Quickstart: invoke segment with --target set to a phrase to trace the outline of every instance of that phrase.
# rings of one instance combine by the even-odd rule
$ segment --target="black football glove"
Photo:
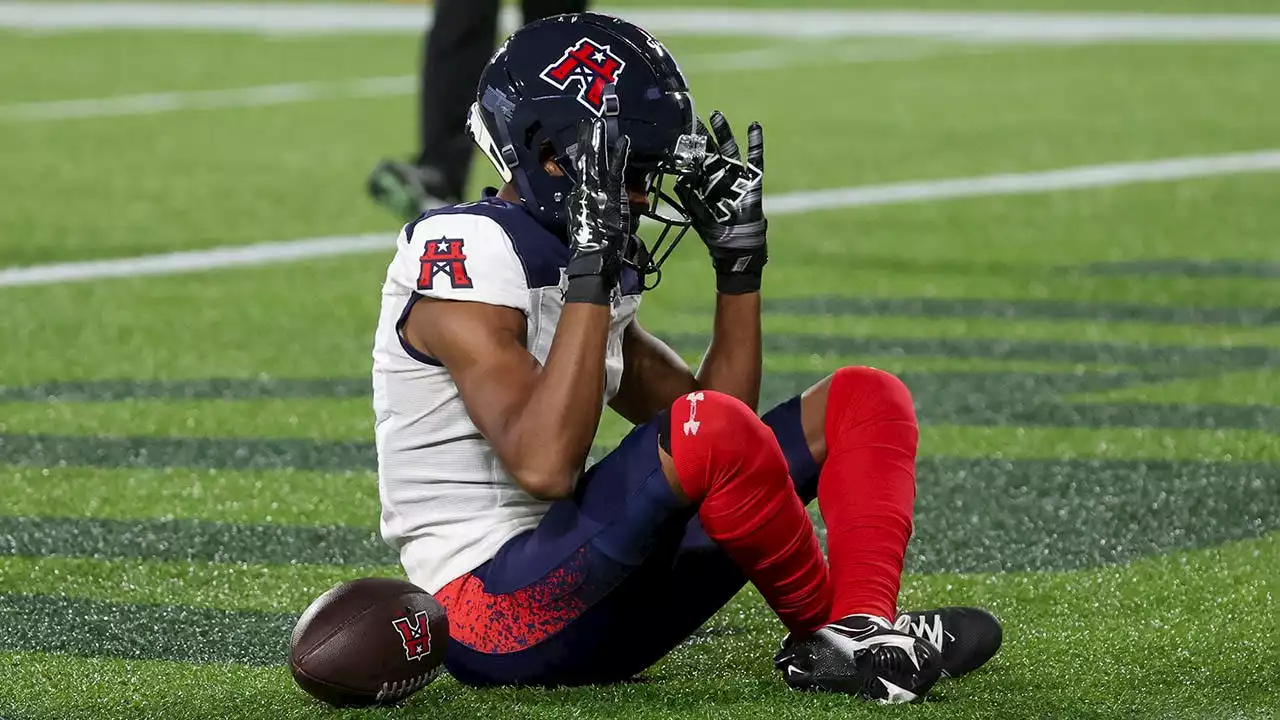
[[[572,254],[566,269],[568,281],[564,301],[610,305],[612,292],[620,280],[623,254],[631,235],[630,208],[624,181],[624,170],[629,156],[630,140],[626,135],[619,138],[609,147],[604,120],[595,119],[580,123],[575,164],[579,181],[567,200],[568,219],[567,224],[568,238]]]
[[[708,151],[698,171],[679,180],[674,189],[691,219],[693,227],[708,247],[717,276],[717,291],[728,294],[741,294],[759,291],[763,268],[767,262],[766,225],[762,204],[763,157],[763,130],[759,123],[751,123],[748,132],[747,162],[743,162],[731,129],[723,114],[717,111],[710,118],[714,141],[708,137]],[[699,134],[707,135],[707,129],[699,121]]]

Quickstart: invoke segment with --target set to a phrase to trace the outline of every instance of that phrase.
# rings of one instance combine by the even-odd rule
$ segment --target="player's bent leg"
[[[893,618],[905,549],[911,533],[914,496],[914,463],[918,431],[910,392],[899,379],[888,373],[863,366],[841,369],[766,414],[764,418],[777,435],[795,475],[796,490],[803,502],[818,497],[828,530],[828,548],[835,595],[834,626],[884,635],[886,621]],[[893,629],[923,639],[940,648],[944,674],[953,676],[964,674],[986,662],[1000,646],[1001,626],[989,613],[973,608],[945,608],[904,614]]]
[[[795,477],[795,492],[804,503],[817,496],[828,531],[828,550],[835,587],[834,618],[860,611],[893,619],[903,559],[912,530],[918,429],[911,394],[904,384],[890,373],[867,367],[844,367],[802,393],[772,410],[762,418],[778,440]]]
[[[730,396],[712,391],[697,391],[677,399],[670,410],[670,430],[662,449],[670,455],[669,481],[697,506],[701,530],[723,550],[758,589],[789,631],[807,634],[822,626],[829,614],[831,598],[826,565],[808,515],[792,488],[787,463],[773,434],[748,406]]]
[[[614,653],[616,670],[629,677],[618,662],[629,663],[630,675],[647,668],[689,637],[740,591],[747,581],[745,571],[705,532],[700,516],[689,521],[674,558],[661,554],[629,577],[608,601],[613,616],[627,620],[592,633],[598,638],[608,638],[609,645],[627,650]],[[708,452],[699,463],[695,453],[681,459],[695,465],[686,469],[685,480],[692,482],[737,467],[739,472],[729,474],[736,489],[727,492],[728,503],[741,488],[755,489],[759,498],[792,494],[784,474],[777,472],[777,446],[781,442],[787,465],[794,472],[802,455],[807,456],[802,437],[797,445],[775,432],[775,441],[748,407],[729,397],[704,392],[694,406],[694,423],[687,430],[726,450],[723,465],[714,459],[720,453]],[[673,435],[684,436],[687,419],[662,426],[664,468],[675,492],[687,500],[689,495],[701,497],[704,490],[683,487],[670,454]],[[715,428],[706,424],[714,414],[707,403],[724,407],[728,412],[718,417]],[[758,463],[774,469],[769,472],[740,471]],[[804,549],[801,557],[815,561],[813,568],[821,556]],[[660,620],[637,622],[637,618],[651,618],[660,612]],[[788,513],[799,526],[800,513]],[[821,604],[828,601],[825,591],[819,593]],[[814,611],[811,616],[821,619],[825,614]],[[814,487],[818,469],[812,468]],[[723,432],[723,440],[710,439]],[[762,453],[765,457],[755,458],[752,453]],[[741,453],[731,450],[746,447]]]
[[[665,615],[659,632],[643,633],[632,639],[629,646],[646,667],[665,655],[681,641],[691,635],[739,592],[748,580],[743,572],[718,544],[709,538],[696,515],[689,523],[679,549],[670,568],[647,584],[648,607],[658,607],[666,598],[681,597],[678,611]],[[820,465],[814,461],[808,446],[802,421],[801,396],[796,396],[774,408],[760,419],[769,429],[782,452],[797,496],[805,506],[816,498]],[[741,420],[755,431],[759,426],[744,413]],[[668,469],[674,472],[673,463]]]
[[[800,396],[801,425],[811,457],[821,466],[816,489],[826,529],[834,599],[831,621],[810,637],[789,637],[774,661],[791,688],[841,691],[884,702],[907,702],[922,699],[942,674],[941,652],[930,642],[893,626],[905,549],[911,533],[915,490],[914,467],[918,433],[911,395],[894,375],[870,368],[843,368]]]
[[[685,476],[675,478],[680,493],[673,492],[663,468],[658,436],[669,415],[636,429],[622,444],[588,472],[573,499],[556,503],[538,528],[512,540],[494,559],[436,594],[450,612],[451,640],[446,663],[457,679],[471,685],[571,685],[619,681],[638,674],[682,642],[742,587],[746,574],[725,549],[751,535],[771,536],[772,528],[744,533],[741,521],[713,543],[702,529],[703,507],[723,505],[709,516],[742,520],[734,505],[758,506],[767,497],[785,497],[803,514],[786,475],[777,442],[748,408],[725,396],[704,394],[701,400],[675,408],[676,419],[666,432],[667,444],[679,458]],[[825,666],[812,678],[835,672],[847,674],[824,689],[868,688],[868,680],[855,673],[880,666],[870,659],[885,655],[857,650],[874,642],[851,645],[825,631],[808,635],[835,642],[847,663]],[[774,573],[777,550],[738,545],[734,553],[749,568],[761,568],[764,587],[804,587],[803,574]],[[684,504],[682,496],[701,499],[698,505]],[[707,447],[683,440],[701,436]],[[813,643],[791,646],[814,649]],[[808,617],[825,618],[829,611]]]
[[[698,504],[698,525],[755,585],[791,632],[775,662],[791,687],[847,693],[888,703],[921,699],[938,679],[942,670],[939,650],[927,641],[896,629],[890,620],[871,614],[857,614],[831,621],[831,590],[811,527],[787,471],[787,460],[774,433],[743,404],[718,393],[694,392],[676,401],[671,410],[670,455],[680,491]],[[676,560],[677,572],[683,572],[692,560],[686,548]],[[904,548],[897,553],[899,570]]]
[[[573,499],[556,503],[537,528],[509,542],[492,561],[443,588],[437,596],[450,612],[451,642],[446,663],[461,682],[476,685],[513,684],[569,685],[618,681],[638,673],[677,646],[741,588],[746,573],[758,582],[790,628],[810,632],[829,615],[825,565],[808,517],[791,490],[785,462],[770,432],[748,407],[728,396],[707,392],[683,399],[656,420],[633,431],[622,444],[588,472]],[[720,544],[701,553],[681,551],[695,512],[713,529]],[[706,559],[691,582],[682,582],[695,557]],[[659,451],[660,430],[671,453]],[[673,476],[669,478],[662,468],[664,455]]]

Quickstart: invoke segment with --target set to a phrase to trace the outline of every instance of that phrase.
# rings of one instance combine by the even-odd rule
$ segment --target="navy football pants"
[[[661,416],[635,428],[620,445],[581,477],[574,497],[555,503],[538,527],[509,541],[492,560],[446,586],[436,596],[448,609],[451,635],[445,665],[456,679],[470,685],[520,684],[571,685],[622,681],[637,674],[667,654],[702,625],[746,584],[744,576],[705,534],[698,523],[696,507],[679,507],[662,472],[657,450]],[[819,471],[804,440],[798,396],[774,409],[762,417],[780,442],[799,496],[806,505],[816,497]]]

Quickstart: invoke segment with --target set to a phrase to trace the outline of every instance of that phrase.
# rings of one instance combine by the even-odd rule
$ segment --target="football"
[[[424,590],[408,582],[389,578],[364,578],[337,585],[314,600],[299,619],[291,637],[290,668],[297,683],[309,694],[335,707],[350,707],[395,704],[427,685],[437,676],[443,663],[448,636],[448,622],[445,608]]]

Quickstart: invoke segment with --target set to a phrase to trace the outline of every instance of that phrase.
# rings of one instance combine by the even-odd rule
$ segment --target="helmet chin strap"
[[[602,101],[603,107],[601,116],[605,119],[606,129],[606,141],[611,148],[612,142],[620,136],[618,122],[618,117],[620,113],[620,101],[616,93],[616,84],[610,83],[604,87]]]

